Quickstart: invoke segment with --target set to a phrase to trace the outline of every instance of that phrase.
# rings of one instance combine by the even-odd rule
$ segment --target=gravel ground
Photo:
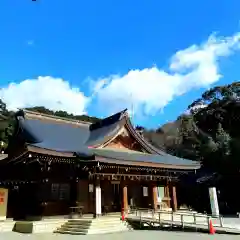
[[[109,234],[99,235],[76,236],[56,234],[30,234],[32,235],[25,234],[25,235],[12,232],[10,233],[0,233],[0,240],[29,240],[82,240],[98,240],[101,235],[101,240],[110,240],[134,239],[143,240],[148,239],[155,240],[163,239],[168,240],[192,240],[192,239],[196,240],[200,239],[202,240],[217,239],[222,240],[220,239],[232,240],[239,239],[240,237],[239,235],[222,235],[218,234],[212,235],[197,233],[176,232],[158,231],[147,231],[135,231],[120,233]]]

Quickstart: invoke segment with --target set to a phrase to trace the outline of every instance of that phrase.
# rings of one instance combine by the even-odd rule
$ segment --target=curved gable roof
[[[167,164],[185,165],[197,169],[200,164],[196,162],[175,157],[168,154],[156,148],[149,143],[138,134],[131,123],[126,108],[125,110],[111,116],[93,124],[86,123],[64,119],[38,114],[34,115],[31,111],[30,115],[29,112],[19,111],[16,116],[18,123],[19,132],[27,145],[36,148],[59,152],[78,153],[79,156],[90,156],[94,157],[96,156],[106,158],[112,158],[116,160],[122,160],[124,159],[130,162],[147,162]],[[143,148],[148,152],[147,156],[141,153],[125,152],[109,150],[101,150],[96,148],[91,150],[89,147],[93,147],[101,145],[114,138],[119,133],[123,126],[126,127],[129,132]]]
[[[116,135],[124,124],[123,115],[125,114],[126,110],[104,119],[94,124],[87,124],[82,122],[69,120],[65,119],[58,119],[54,117],[38,114],[34,115],[34,113],[27,111],[22,111],[22,110],[15,114],[18,122],[18,127],[20,128],[22,136],[27,144],[33,145],[33,146],[56,151],[76,152],[83,147],[93,146],[104,143]]]

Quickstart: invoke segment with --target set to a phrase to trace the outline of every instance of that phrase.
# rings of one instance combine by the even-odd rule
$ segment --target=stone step
[[[86,222],[67,222],[63,224],[66,225],[72,225],[85,226],[89,226],[93,223],[89,222],[90,223]]]
[[[64,230],[68,230],[75,231],[82,230],[80,231],[90,230],[99,229],[97,230],[104,229],[109,229],[109,230],[117,228],[120,229],[128,229],[127,226],[120,224],[122,225],[114,225],[108,226],[104,225],[98,226],[87,228],[81,228],[74,226],[75,227],[63,226],[58,229],[59,231],[59,229]]]
[[[87,225],[81,224],[66,223],[61,226],[63,228],[73,228],[77,229],[75,228],[81,229],[96,228],[100,228],[107,227],[109,228],[117,226],[122,226],[126,227],[129,225],[126,223],[118,222],[120,223],[115,224],[117,223],[99,223]]]
[[[78,235],[94,234],[107,233],[117,232],[128,231],[132,229],[130,225],[126,222],[121,221],[120,218],[116,217],[101,217],[103,218],[91,219],[70,219],[55,231],[57,233],[67,234]]]
[[[79,224],[84,223],[86,223],[87,225],[87,223],[91,224],[93,220],[81,219],[70,219],[69,218],[68,223],[81,223]]]
[[[96,221],[89,222],[81,221],[69,221],[66,223],[64,224],[70,226],[72,225],[81,227],[82,226],[92,226],[107,225],[120,224],[123,222],[119,220],[112,221],[106,220],[108,221],[100,221],[96,220]]]
[[[86,224],[78,224],[66,223],[59,226],[67,227],[80,228],[84,228],[84,229],[92,227],[94,228],[95,227],[99,227],[103,226],[110,227],[115,226],[124,225],[124,224],[120,222],[121,223],[98,223],[87,225],[89,224],[84,225]]]
[[[83,232],[87,233],[89,229],[74,228],[62,227],[60,228],[58,228],[57,231],[64,231],[79,232]]]
[[[119,220],[117,221],[94,221],[91,223],[87,223],[81,222],[83,223],[79,222],[74,223],[72,222],[68,222],[69,225],[73,224],[74,225],[80,225],[78,226],[85,225],[92,225],[92,226],[105,224],[108,225],[116,224],[120,224],[123,222]]]
[[[85,235],[88,233],[81,231],[76,232],[70,231],[61,230],[57,230],[53,232],[56,233],[63,234],[78,235]]]
[[[85,225],[73,224],[65,223],[67,224],[63,224],[61,227],[76,228],[83,229],[87,229],[92,225]]]
[[[126,228],[122,228],[117,227],[113,228],[110,229],[108,228],[98,229],[92,229],[86,230],[88,229],[83,230],[77,229],[59,229],[55,231],[55,233],[68,234],[75,235],[79,235],[96,234],[112,233],[115,232],[123,232],[128,231],[130,230]]]
[[[120,217],[118,218],[108,218],[102,217],[104,218],[90,219],[92,220],[86,219],[69,219],[68,222],[72,222],[76,223],[77,222],[82,223],[82,222],[86,223],[97,222],[117,222],[121,221]]]

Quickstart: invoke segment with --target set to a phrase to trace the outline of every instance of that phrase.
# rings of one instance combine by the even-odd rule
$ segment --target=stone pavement
[[[25,235],[12,232],[8,233],[0,233],[0,240],[99,240],[99,237],[101,237],[101,240],[121,240],[134,239],[143,240],[147,239],[156,240],[162,239],[167,240],[193,240],[191,239],[198,240],[207,240],[211,239],[222,240],[232,240],[239,239],[239,235],[220,235],[218,234],[212,235],[197,233],[174,232],[160,231],[151,231],[153,230],[145,231],[135,231],[119,233],[99,235],[72,236],[68,235],[48,234],[34,234],[30,235],[26,234]]]

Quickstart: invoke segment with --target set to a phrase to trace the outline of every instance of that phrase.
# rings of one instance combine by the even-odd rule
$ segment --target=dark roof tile
[[[84,146],[92,146],[100,144],[104,142],[117,134],[123,124],[123,121],[118,121],[119,118],[113,117],[113,119],[108,119],[108,125],[105,120],[104,124],[99,124],[103,127],[96,127],[90,129],[91,125],[79,124],[72,124],[44,121],[37,119],[25,119],[23,115],[17,117],[18,119],[19,125],[22,130],[22,132],[27,143],[37,147],[58,151],[76,152]]]
[[[72,152],[78,151],[84,144],[87,140],[89,136],[89,131],[87,126],[79,127],[73,126],[70,124],[57,124],[35,120],[25,120],[24,130],[31,130],[39,139],[43,140],[38,142],[32,144],[32,145],[43,148],[48,149],[59,151],[63,151]]]
[[[102,156],[102,157],[111,158],[119,160],[139,161],[155,163],[160,163],[172,165],[188,165],[190,166],[199,165],[199,163],[195,161],[187,160],[173,156],[169,155],[164,155],[150,154],[132,151],[124,151],[112,149],[108,149],[104,148],[106,149],[92,149],[95,155]]]
[[[98,123],[90,125],[67,123],[66,122],[62,123],[54,121],[45,121],[37,119],[26,119],[22,111],[16,115],[18,120],[19,126],[26,143],[37,147],[60,152],[70,152],[75,153],[82,158],[98,156],[120,160],[141,162],[158,163],[174,165],[182,165],[193,166],[193,170],[196,165],[201,165],[196,162],[175,157],[164,153],[163,155],[159,154],[146,154],[138,152],[123,151],[110,149],[104,149],[88,148],[105,142],[116,135],[121,128],[127,121],[122,117],[125,116],[126,110],[123,111],[103,120]],[[141,141],[145,141],[142,138]]]

